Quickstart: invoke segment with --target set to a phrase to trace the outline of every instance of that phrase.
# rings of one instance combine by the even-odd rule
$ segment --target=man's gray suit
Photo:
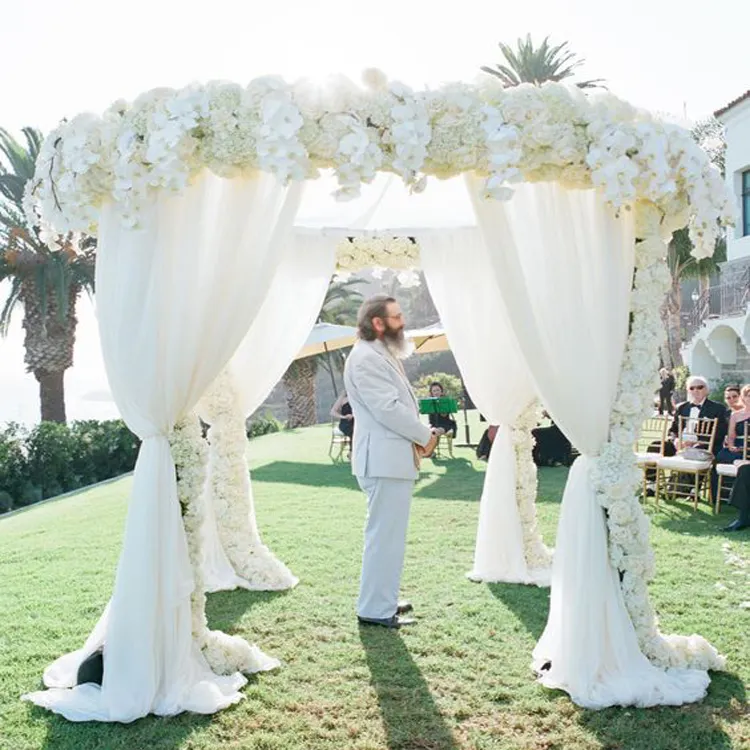
[[[425,447],[431,438],[431,430],[420,421],[417,401],[400,364],[390,353],[381,340],[370,342],[358,341],[346,361],[344,379],[355,422],[352,457],[352,470],[368,499],[368,505],[358,611],[360,617],[371,619],[388,619],[396,614],[412,491],[418,472],[415,460],[414,443]]]

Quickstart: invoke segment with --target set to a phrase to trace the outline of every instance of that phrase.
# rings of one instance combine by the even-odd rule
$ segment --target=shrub
[[[120,420],[99,422],[90,420],[67,425],[48,422],[41,423],[28,432],[13,423],[0,431],[0,514],[13,507],[20,507],[131,471],[134,467],[140,442]]]
[[[674,368],[675,384],[676,391],[684,391],[686,387],[686,382],[690,374],[689,368],[685,365],[681,365]]]
[[[460,406],[463,399],[463,387],[460,377],[446,373],[436,372],[435,373],[427,374],[420,377],[415,386],[415,391],[418,398],[428,398],[430,395],[429,388],[431,383],[438,382],[442,385],[446,397],[454,398],[458,401]]]
[[[283,427],[282,423],[273,416],[270,412],[266,412],[263,416],[255,417],[247,423],[246,428],[247,435],[249,439],[272,433],[279,432]]]
[[[51,422],[42,422],[32,429],[26,442],[28,459],[28,478],[32,485],[41,490],[42,498],[50,497],[80,487],[82,483],[75,473],[77,450],[75,439],[67,425]]]
[[[14,501],[12,496],[6,491],[0,489],[0,514],[5,513],[13,509],[14,505]]]
[[[134,467],[140,442],[121,420],[112,420],[100,422],[95,420],[74,422],[69,429],[76,442],[76,453],[74,461],[74,471],[82,485],[90,484],[131,471]]]
[[[0,490],[8,495],[14,505],[20,505],[22,496],[28,481],[28,466],[25,443],[26,433],[20,425],[12,423],[0,431]]]

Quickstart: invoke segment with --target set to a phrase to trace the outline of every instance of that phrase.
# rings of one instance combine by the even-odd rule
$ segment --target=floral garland
[[[237,393],[230,375],[225,370],[217,379],[199,405],[199,411],[211,425],[208,436],[210,446],[209,477],[210,494],[214,507],[219,538],[230,562],[238,575],[245,579],[252,590],[284,590],[295,587],[299,579],[262,543],[256,523],[247,457],[247,437],[244,418],[238,407]]]
[[[208,458],[208,446],[202,436],[200,422],[194,413],[177,423],[170,437],[170,445],[176,469],[178,498],[181,507],[193,575],[194,587],[191,596],[192,630],[193,638],[212,670],[217,674],[228,675],[238,671],[249,673],[271,670],[281,665],[279,661],[265,655],[257,646],[248,644],[243,638],[208,629],[205,609],[206,595],[202,572],[203,552],[201,542],[201,530],[204,518],[206,473]]]
[[[516,472],[516,499],[523,532],[524,554],[529,571],[548,571],[552,563],[552,552],[544,543],[537,525],[536,505],[537,487],[537,468],[533,458],[533,451],[535,440],[532,431],[538,424],[541,416],[541,407],[536,399],[523,411],[514,424],[512,430],[512,440],[515,452]]]
[[[51,237],[73,231],[96,234],[100,206],[114,200],[126,225],[136,225],[155,190],[180,191],[205,168],[225,177],[248,175],[261,168],[285,181],[315,178],[324,168],[334,169],[339,182],[338,199],[354,198],[379,170],[399,174],[413,190],[423,190],[428,175],[444,178],[471,171],[487,176],[485,194],[496,199],[509,198],[513,181],[557,181],[574,188],[600,187],[608,202],[618,209],[644,199],[653,202],[666,217],[680,217],[681,225],[689,223],[696,258],[712,256],[720,225],[733,223],[735,210],[724,180],[686,130],[660,121],[605,92],[588,94],[562,84],[526,85],[506,89],[490,75],[478,86],[452,82],[436,90],[415,91],[401,83],[388,81],[380,71],[367,71],[363,88],[344,78],[324,91],[303,81],[292,86],[275,77],[256,78],[245,87],[220,82],[147,92],[131,103],[117,101],[100,117],[84,113],[64,122],[47,137],[41,149],[27,207],[30,223],[41,217],[41,230]]]
[[[654,555],[649,540],[649,522],[637,497],[642,475],[636,465],[632,448],[644,419],[651,413],[653,393],[656,385],[651,362],[656,361],[663,331],[658,309],[671,280],[665,263],[666,241],[675,227],[662,223],[659,212],[653,206],[639,205],[636,215],[636,235],[644,239],[636,245],[636,272],[631,301],[632,323],[610,424],[610,439],[598,456],[592,476],[600,505],[606,509],[609,535],[609,551],[611,563],[621,573],[621,586],[626,606],[636,631],[642,651],[654,663],[664,667],[686,667],[704,669],[723,669],[726,661],[709,642],[700,636],[661,635],[657,618],[649,599],[647,585],[654,575]]]
[[[337,280],[345,280],[354,272],[366,268],[374,268],[374,275],[379,278],[386,269],[393,269],[401,286],[406,287],[419,286],[420,282],[417,270],[420,262],[420,247],[417,241],[407,237],[362,237],[343,238],[336,247]]]

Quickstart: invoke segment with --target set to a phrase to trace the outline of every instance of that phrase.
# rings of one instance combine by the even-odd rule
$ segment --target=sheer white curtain
[[[493,424],[499,425],[489,460],[481,498],[473,569],[469,575],[473,580],[549,584],[549,571],[530,571],[524,553],[523,531],[516,501],[516,462],[510,427],[535,396],[534,387],[507,316],[488,252],[480,232],[475,229],[420,233],[421,261],[427,283],[466,386],[480,412]]]
[[[568,191],[554,183],[520,184],[509,203],[483,200],[481,179],[471,175],[467,180],[480,227],[491,254],[493,270],[517,340],[543,402],[558,425],[582,454],[572,467],[563,498],[553,566],[550,612],[547,626],[533,654],[537,668],[544,667],[542,683],[566,690],[580,706],[677,704],[700,699],[708,683],[707,673],[694,670],[666,672],[651,666],[638,647],[636,636],[623,602],[617,575],[609,563],[605,514],[598,505],[589,476],[591,463],[608,437],[609,422],[627,337],[634,259],[634,233],[632,212],[623,212],[619,219],[594,190]]]
[[[103,208],[97,266],[97,301],[103,355],[114,399],[127,424],[143,441],[137,464],[113,595],[104,616],[82,650],[53,664],[45,673],[45,685],[54,689],[25,696],[71,719],[130,722],[149,713],[169,715],[186,710],[210,713],[239,700],[243,676],[218,677],[212,673],[192,642],[190,599],[193,581],[176,489],[175,474],[168,436],[177,419],[190,410],[234,353],[261,306],[273,278],[278,253],[287,241],[301,197],[302,183],[284,189],[272,176],[262,174],[243,180],[225,180],[205,172],[180,196],[160,194],[149,208],[141,230],[125,230],[111,205]],[[79,661],[103,642],[104,650],[104,679],[101,688],[91,685],[72,687]]]
[[[263,304],[229,365],[230,374],[238,392],[242,417],[252,414],[263,402],[283,375],[290,363],[303,346],[317,318],[335,267],[335,252],[336,240],[317,231],[296,231],[281,257]],[[247,564],[243,566],[245,575],[257,570],[258,576],[243,578],[232,566],[222,546],[216,526],[217,522],[210,503],[204,522],[203,534],[205,551],[204,578],[209,591],[242,587],[250,589],[285,589],[295,586],[298,580],[280,560],[262,543],[255,517],[251,483],[247,484],[250,511],[247,520],[246,537],[253,541],[247,552]]]

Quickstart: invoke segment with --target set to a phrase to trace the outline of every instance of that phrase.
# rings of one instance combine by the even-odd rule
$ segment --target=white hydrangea
[[[526,407],[517,419],[512,428],[512,440],[515,453],[516,475],[516,501],[522,526],[525,560],[529,570],[539,572],[550,570],[552,562],[552,552],[544,543],[537,525],[536,505],[537,485],[537,468],[533,459],[534,437],[532,431],[538,424],[541,416],[541,405],[535,400]]]
[[[391,268],[403,273],[403,286],[415,286],[415,269],[419,268],[420,248],[417,243],[406,237],[365,236],[341,240],[336,247],[337,272],[350,273],[364,268],[379,269]]]
[[[214,382],[198,405],[198,411],[210,425],[209,435],[208,484],[220,541],[234,570],[246,581],[248,588],[259,590],[284,590],[295,586],[298,580],[284,564],[278,560],[262,541],[256,524],[247,458],[247,439],[244,416],[240,410],[236,386],[229,372],[225,370]]]
[[[340,75],[320,87],[303,80],[291,86],[275,76],[255,79],[245,88],[225,82],[149,91],[130,104],[118,100],[101,117],[82,115],[60,125],[46,139],[39,157],[31,197],[33,212],[49,236],[75,230],[95,234],[101,204],[114,199],[125,224],[136,227],[155,190],[180,191],[204,167],[229,178],[260,169],[275,173],[283,182],[317,177],[320,169],[334,168],[339,181],[338,198],[350,198],[380,170],[397,172],[415,192],[426,188],[425,175],[446,177],[473,170],[487,176],[486,197],[503,200],[513,194],[509,185],[516,180],[556,180],[569,187],[598,187],[611,205],[621,209],[648,200],[660,216],[660,237],[666,241],[674,230],[688,224],[696,258],[711,255],[721,227],[734,223],[735,206],[724,182],[686,130],[660,122],[605,92],[584,95],[579,89],[556,83],[503,89],[493,77],[485,77],[478,86],[452,82],[432,91],[416,91],[388,79],[378,70],[364,75],[365,89]]]

